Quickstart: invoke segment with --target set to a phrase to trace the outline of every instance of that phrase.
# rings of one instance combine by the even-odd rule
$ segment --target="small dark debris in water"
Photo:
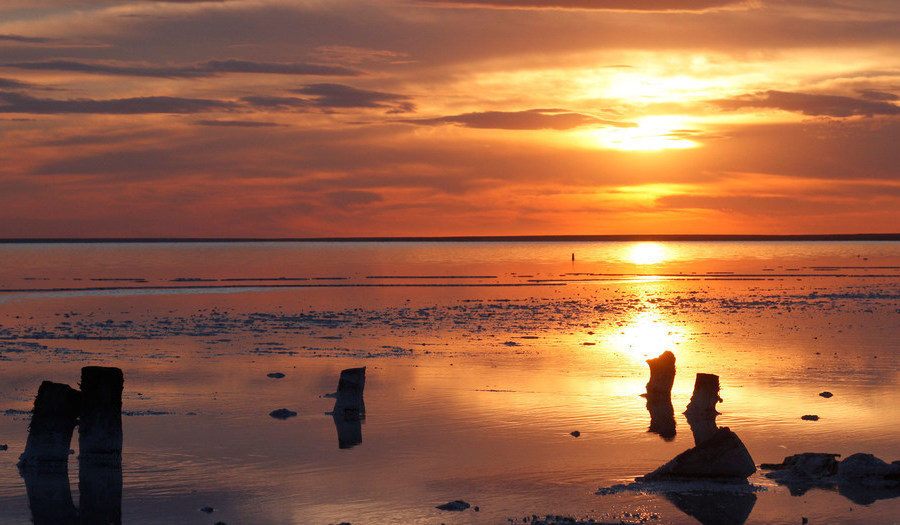
[[[205,513],[210,514],[213,512],[214,512],[214,508],[209,506],[205,506],[198,510]]]
[[[816,415],[804,415],[800,417],[803,420],[814,421],[818,421],[820,416]]]
[[[800,518],[802,519],[801,524],[804,525],[808,524],[808,518],[804,517]]]
[[[275,372],[271,373],[268,373],[266,377],[278,379],[286,377],[285,376],[285,374],[280,372]]]
[[[507,341],[503,343],[506,346],[519,346],[521,345],[517,342],[513,341]]]
[[[583,342],[582,345],[587,346],[592,346],[596,344],[595,342]]]
[[[462,511],[470,508],[470,504],[464,501],[460,500],[456,500],[435,507],[440,510],[451,511]]]
[[[824,398],[830,398],[834,395],[832,393],[828,391],[824,391],[824,392],[819,393],[819,397],[820,396]]]
[[[569,434],[576,438],[580,436],[580,431],[576,430],[574,431],[573,431]]]
[[[480,510],[479,506],[475,506],[473,510],[476,512],[479,512]]]
[[[283,408],[272,411],[269,415],[274,418],[283,420],[287,419],[291,417],[297,416],[297,412],[292,411],[285,408]]]
[[[220,521],[219,521],[214,524],[215,525],[227,525],[227,523]]]
[[[7,444],[3,444],[1,445],[0,446],[0,451],[4,451],[8,450],[8,446]]]

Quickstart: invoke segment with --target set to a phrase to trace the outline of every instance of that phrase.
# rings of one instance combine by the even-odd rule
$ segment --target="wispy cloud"
[[[843,96],[787,92],[770,90],[763,92],[744,95],[728,99],[715,100],[711,102],[724,109],[733,110],[748,108],[757,108],[778,109],[813,116],[847,117],[857,116],[894,115],[900,114],[900,107],[885,101],[885,99],[867,100]]]
[[[595,0],[418,0],[425,3],[456,5],[502,9],[507,8],[530,9],[566,9],[635,11],[656,12],[681,11],[702,11],[727,8],[746,7],[756,3],[744,0]]]
[[[312,97],[310,103],[316,107],[325,108],[386,108],[393,112],[410,112],[415,110],[415,106],[406,95],[359,89],[350,86],[339,84],[320,83],[307,85],[299,89],[294,90],[294,92]]]
[[[229,73],[326,76],[358,76],[360,71],[340,66],[292,62],[288,63],[258,62],[232,59],[227,60],[213,60],[197,64],[184,66],[162,66],[139,64],[91,62],[68,60],[54,60],[35,62],[15,62],[2,64],[3,67],[35,71],[62,71],[115,76],[125,76],[171,78],[211,77]]]
[[[635,123],[608,120],[585,114],[558,109],[534,109],[530,110],[508,112],[502,111],[475,112],[429,119],[409,119],[401,122],[422,125],[432,125],[455,124],[470,128],[516,130],[538,130],[542,129],[565,130],[587,126],[637,127]]]
[[[282,125],[274,122],[272,122],[237,120],[199,120],[194,123],[201,126],[220,127],[254,128],[277,127]]]
[[[234,102],[214,100],[159,96],[139,97],[103,100],[81,99],[68,99],[64,100],[40,98],[6,91],[0,93],[0,113],[55,114],[186,114],[220,110],[232,110],[238,107]]]

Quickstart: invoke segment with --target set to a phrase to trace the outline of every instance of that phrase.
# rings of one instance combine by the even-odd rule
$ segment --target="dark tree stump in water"
[[[646,386],[648,397],[653,394],[670,396],[676,371],[675,364],[675,355],[669,351],[665,351],[658,357],[646,360],[650,369],[650,379]]]
[[[96,456],[105,457],[113,461],[120,460],[123,442],[122,425],[122,395],[124,379],[120,368],[91,366],[82,368],[81,385],[82,397],[79,436],[80,457]]]
[[[40,385],[35,401],[25,449],[18,464],[20,469],[57,470],[66,471],[72,435],[79,415],[81,399],[81,393],[67,385],[45,381]]]
[[[714,414],[719,414],[716,410],[716,403],[723,401],[719,396],[720,385],[718,376],[713,374],[698,373],[696,376],[693,394],[685,412],[687,414],[701,414],[705,413]]]
[[[336,399],[332,414],[338,435],[339,441],[339,448],[344,449],[350,448],[362,442],[361,422],[365,419],[365,406],[363,396],[365,384],[365,367],[344,369],[339,377],[338,389],[335,395]]]

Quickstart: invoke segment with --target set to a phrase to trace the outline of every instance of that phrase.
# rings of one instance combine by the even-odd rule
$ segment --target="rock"
[[[824,398],[830,398],[834,395],[830,392],[828,391],[824,391],[818,394],[818,395]]]
[[[268,373],[266,377],[278,379],[286,377],[284,373],[276,372],[272,372],[274,373]]]
[[[580,436],[580,431],[576,430],[574,431],[573,431],[569,434],[576,438]]]
[[[771,479],[777,479],[792,476],[804,478],[816,478],[832,476],[838,473],[838,462],[836,458],[841,454],[823,453],[803,453],[786,457],[781,464],[761,464],[759,468],[775,471],[765,475]]]
[[[463,511],[470,508],[470,504],[464,501],[460,500],[456,500],[435,507],[440,510],[451,511]]]
[[[209,506],[205,506],[199,509],[200,511],[205,513],[210,514],[213,512],[214,512],[214,508]]]
[[[4,451],[8,450],[8,446],[7,444],[3,444],[1,445],[0,446],[0,451]]]
[[[285,408],[283,408],[272,411],[269,415],[274,418],[283,420],[287,419],[291,417],[297,416],[297,412],[292,411]]]
[[[803,420],[814,421],[818,421],[820,416],[816,415],[804,415],[800,417]]]
[[[745,479],[756,471],[755,463],[744,445],[735,433],[725,426],[717,430],[714,435],[694,447],[683,452],[654,471],[636,481],[649,481],[679,479],[697,479],[730,480]]]
[[[850,480],[865,484],[874,484],[881,485],[894,483],[900,485],[900,465],[893,463],[889,464],[871,454],[857,453],[846,458],[838,464],[837,476],[842,480]]]

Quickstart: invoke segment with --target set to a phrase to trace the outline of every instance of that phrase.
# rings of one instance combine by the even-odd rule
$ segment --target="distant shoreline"
[[[215,238],[208,237],[184,238],[109,238],[8,238],[0,239],[0,244],[79,244],[102,243],[310,243],[377,243],[400,242],[464,242],[468,243],[483,242],[682,242],[783,241],[787,242],[808,241],[816,242],[855,241],[900,241],[900,232],[879,234],[756,235],[692,235],[680,234],[658,235],[651,234],[639,235],[558,235],[496,236],[451,236],[367,237],[322,237],[300,238]]]

